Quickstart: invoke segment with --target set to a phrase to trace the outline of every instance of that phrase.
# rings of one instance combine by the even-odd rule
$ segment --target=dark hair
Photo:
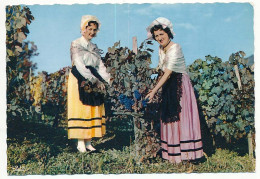
[[[162,30],[167,33],[170,39],[173,39],[174,38],[173,35],[170,30],[169,27],[166,27],[164,30],[162,26],[163,25],[156,25],[152,27],[150,31],[154,40],[155,40],[155,38],[154,31],[161,30]]]
[[[95,24],[97,27],[98,30],[99,28],[99,24],[95,21],[89,21],[87,26],[86,27],[91,25],[91,23]]]

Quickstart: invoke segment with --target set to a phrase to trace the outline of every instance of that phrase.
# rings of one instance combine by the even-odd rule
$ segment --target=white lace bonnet
[[[96,21],[97,22],[99,27],[98,28],[97,32],[98,32],[101,26],[101,24],[97,17],[96,17],[92,15],[84,15],[83,17],[82,15],[81,22],[81,31],[82,33],[85,29],[85,28],[88,24],[88,22],[92,21]]]
[[[147,39],[152,39],[152,35],[150,31],[152,27],[154,27],[156,25],[162,25],[162,26],[164,30],[167,26],[169,28],[173,36],[175,35],[174,31],[173,30],[173,25],[170,20],[166,19],[168,18],[161,17],[159,17],[156,19],[146,28],[147,32]]]

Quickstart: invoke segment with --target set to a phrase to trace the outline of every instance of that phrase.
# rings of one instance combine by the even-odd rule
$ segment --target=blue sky
[[[139,46],[142,41],[146,39],[146,27],[156,18],[162,16],[167,18],[173,22],[174,30],[176,34],[174,41],[182,46],[187,65],[191,64],[194,60],[200,58],[204,59],[206,55],[218,56],[224,60],[227,60],[231,54],[240,50],[244,51],[248,56],[254,53],[253,16],[253,7],[248,3],[222,3],[204,4],[200,3],[192,4],[183,4],[179,3],[175,4],[102,4],[96,5],[92,4],[82,5],[35,5],[29,6],[35,19],[29,27],[30,33],[27,39],[35,42],[38,47],[39,56],[32,58],[38,65],[38,71],[54,72],[65,66],[70,66],[70,59],[69,50],[71,41],[81,36],[80,31],[80,25],[81,15],[90,14],[97,16],[101,22],[101,29],[97,37],[92,40],[106,53],[108,47],[111,47],[115,42],[120,40],[122,47],[126,46],[132,49],[132,37],[136,35]],[[152,48],[156,51],[152,54],[153,68],[158,64],[158,46],[155,42]]]
[[[80,21],[82,15],[91,14],[97,16],[101,22],[101,29],[97,37],[92,40],[106,53],[108,47],[111,47],[115,42],[120,40],[122,46],[132,48],[132,37],[136,35],[139,46],[142,41],[146,39],[146,27],[156,18],[162,16],[167,18],[172,21],[176,35],[173,41],[180,44],[183,50],[187,66],[195,60],[199,58],[203,59],[207,55],[217,56],[226,61],[232,53],[242,50],[249,56],[254,53],[253,13],[253,7],[248,3],[210,3],[206,4],[200,3],[190,4],[192,3],[161,4],[147,3],[145,4],[100,4],[96,5],[92,4],[58,5],[33,5],[27,6],[30,8],[35,19],[29,27],[30,33],[27,40],[34,41],[38,48],[39,56],[32,58],[38,65],[38,71],[54,72],[66,66],[70,66],[70,57],[69,50],[71,41],[81,36],[80,31]],[[152,68],[158,64],[158,46],[155,41],[152,47],[155,51],[152,55]]]

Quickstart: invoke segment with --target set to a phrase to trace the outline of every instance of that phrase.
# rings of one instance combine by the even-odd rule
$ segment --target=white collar
[[[81,36],[80,40],[80,44],[85,48],[89,48],[87,47],[92,43],[90,41],[86,40],[84,36]]]

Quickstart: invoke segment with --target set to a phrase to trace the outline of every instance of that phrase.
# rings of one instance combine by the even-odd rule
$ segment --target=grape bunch
[[[142,99],[141,98],[141,95],[138,90],[135,90],[134,93],[134,97],[138,100]]]
[[[135,96],[136,100],[140,101],[138,100],[141,100],[141,95],[138,90],[135,90],[134,93],[134,98]],[[143,108],[147,107],[147,102],[150,100],[148,99],[144,99],[141,101],[142,105],[142,109]]]
[[[251,126],[247,125],[249,126],[245,126],[245,129],[246,133],[249,133],[251,129]]]
[[[149,100],[150,99],[146,99],[142,100],[142,105],[144,108],[147,107],[147,103]]]
[[[132,108],[133,103],[134,105],[134,101],[126,96],[127,95],[121,94],[119,97],[120,103],[124,105],[126,109],[131,110]]]
[[[222,120],[218,118],[216,124],[218,125],[224,122]]]

